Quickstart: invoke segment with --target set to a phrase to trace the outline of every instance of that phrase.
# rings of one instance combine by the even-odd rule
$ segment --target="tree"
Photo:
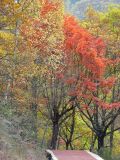
[[[113,103],[113,109],[111,108],[111,110],[107,111],[106,109],[106,113],[104,110],[102,114],[100,112],[102,119],[98,117],[98,122],[100,122],[103,118],[104,116],[104,126],[108,123],[111,118],[111,126],[117,118],[119,114],[119,98],[118,93],[117,95],[119,88],[119,75],[118,71],[119,65],[119,49],[118,45],[119,41],[118,26],[119,26],[117,22],[118,22],[119,12],[119,6],[115,6],[111,8],[110,9],[106,14],[105,14],[97,12],[91,8],[87,11],[88,18],[83,25],[85,27],[96,36],[98,37],[99,36],[103,37],[104,40],[106,44],[107,48],[105,56],[107,57],[107,65],[105,73],[103,78],[104,78],[103,82],[104,82],[103,86],[106,91],[106,94],[105,92],[103,93],[100,92],[98,93],[100,97],[103,95],[104,102],[106,101],[109,105],[108,104],[108,108],[111,102],[111,107]],[[109,85],[107,81],[110,80],[111,78],[111,87],[113,88],[106,88],[105,86],[105,82],[108,86]],[[116,127],[116,129],[112,129],[111,133],[114,133],[114,130],[116,131],[117,129]],[[112,80],[113,82],[115,78],[116,79],[115,83],[112,84]],[[118,109],[114,109],[115,105]],[[111,91],[107,93],[107,90]],[[102,86],[99,86],[99,90],[101,87]],[[108,129],[110,127],[110,123],[109,125]],[[110,113],[111,115],[109,118]],[[113,47],[116,46],[115,48]],[[107,115],[108,113],[108,117]]]
[[[104,69],[104,61],[103,57],[101,58],[104,46],[103,44],[97,44],[97,40],[85,30],[79,26],[77,22],[75,21],[73,17],[66,17],[64,23],[64,32],[65,36],[64,47],[65,47],[63,53],[64,57],[62,61],[63,66],[62,64],[59,68],[58,66],[58,77],[59,79],[57,80],[54,72],[52,71],[50,79],[50,90],[49,92],[48,82],[46,85],[46,89],[48,88],[46,96],[48,98],[48,102],[49,104],[47,108],[49,109],[50,117],[55,124],[52,126],[56,127],[52,130],[54,130],[53,134],[54,140],[52,140],[52,144],[55,144],[55,140],[56,142],[57,140],[59,129],[59,123],[63,122],[64,118],[65,115],[72,110],[75,106],[74,101],[76,100],[78,93],[80,96],[79,88],[81,84],[83,88],[84,83],[82,83],[86,78],[87,80],[89,75],[92,79],[96,74],[96,80],[103,73]],[[97,48],[94,44],[95,42],[100,48],[101,46],[101,50],[97,50]],[[94,59],[92,60],[90,58],[94,53]],[[101,53],[100,57],[97,52]],[[84,91],[81,90],[82,95]],[[55,149],[56,147],[57,146],[52,147]],[[98,68],[96,71],[96,67]]]
[[[60,128],[60,134],[59,143],[63,145],[59,145],[60,149],[64,147],[68,150],[68,149],[75,150],[79,150],[77,149],[84,150],[88,150],[90,148],[91,140],[93,136],[91,130],[88,128],[79,115],[79,111],[76,110],[78,109],[74,107],[71,114],[62,125]]]
[[[48,113],[49,117],[52,121],[53,125],[53,135],[51,147],[55,150],[59,132],[60,124],[67,118],[66,115],[68,113],[75,107],[74,101],[76,100],[77,96],[84,93],[85,94],[84,88],[87,88],[84,86],[84,82],[86,79],[86,86],[88,81],[91,86],[90,90],[91,89],[95,90],[94,89],[94,83],[90,81],[90,77],[92,81],[92,79],[96,74],[96,79],[102,75],[104,71],[104,60],[102,56],[103,52],[104,44],[100,40],[101,44],[97,43],[98,39],[97,39],[87,32],[87,31],[80,27],[73,17],[66,17],[65,20],[64,24],[65,44],[64,43],[65,48],[63,53],[64,57],[62,60],[62,65],[59,66],[57,71],[51,70],[51,67],[50,70],[50,78],[47,73],[47,75],[45,87],[44,91],[45,93],[45,98],[47,98],[48,102]],[[90,56],[93,56],[94,54],[94,59],[91,60]],[[100,49],[98,51],[98,45]],[[93,44],[96,43],[96,45]]]
[[[83,44],[79,43],[79,36],[81,39],[82,35],[78,36],[79,31],[78,28],[80,27],[76,28],[74,27],[73,30],[72,29],[72,24],[69,31],[67,34],[69,37],[67,40],[67,49],[69,48],[75,50],[73,51],[79,53],[82,58],[82,65],[84,65],[88,67],[87,69],[91,69],[88,73],[87,72],[87,71],[83,74],[82,75],[82,83],[79,84],[78,97],[78,104],[77,104],[80,110],[81,114],[81,116],[88,126],[89,127],[94,131],[97,136],[98,140],[98,150],[104,146],[104,139],[106,135],[107,130],[111,124],[115,120],[119,113],[119,109],[117,111],[116,108],[117,107],[119,108],[119,101],[113,102],[109,102],[107,97],[111,96],[109,91],[111,91],[111,89],[115,82],[115,78],[113,77],[104,77],[105,71],[105,67],[107,70],[107,64],[109,63],[109,59],[105,59],[105,46],[103,42],[100,38],[94,39],[87,35],[89,37],[86,39],[91,41],[87,43],[82,39]],[[112,117],[110,113],[114,110],[110,111],[113,107],[115,111],[113,115]],[[84,115],[87,120],[92,124],[87,123],[84,118]],[[111,108],[109,113],[107,109],[107,108]],[[86,79],[85,74],[86,72],[87,74],[87,78]],[[75,26],[75,22],[74,20],[71,24],[73,23],[74,21],[74,26]],[[85,107],[87,109],[83,110],[82,107],[84,108]],[[92,44],[91,49],[90,46],[91,42]],[[95,45],[96,49],[92,47]],[[93,66],[98,65],[97,68]],[[75,35],[72,37],[72,33]],[[88,57],[92,55],[92,58]],[[83,31],[85,39],[85,32],[84,33]],[[105,63],[106,61],[106,66],[104,65]],[[86,48],[89,46],[89,49]],[[82,71],[84,71],[83,69],[82,67]],[[94,42],[94,45],[93,44],[92,42]],[[75,31],[76,34],[74,34]],[[65,23],[68,24],[70,23]],[[72,32],[71,34],[70,31]],[[69,54],[70,56],[70,51]],[[81,63],[80,66],[81,68]],[[89,72],[91,71],[92,73]]]
[[[77,97],[78,92],[80,95],[79,88],[81,84],[84,88],[83,81],[91,77],[93,78],[95,74],[97,78],[102,75],[105,65],[104,67],[104,62],[103,57],[101,58],[104,46],[104,45],[100,43],[100,46],[98,42],[97,44],[97,39],[87,32],[87,31],[80,27],[73,17],[66,17],[64,21],[64,35],[65,39],[63,44],[63,42],[60,42],[60,46],[64,46],[64,48],[58,48],[58,51],[62,51],[60,56],[58,57],[58,61],[54,61],[54,55],[53,53],[55,53],[52,45],[52,52],[45,52],[47,57],[48,56],[49,56],[48,63],[48,67],[49,67],[45,74],[43,74],[43,80],[42,95],[45,100],[46,98],[46,107],[48,111],[48,112],[43,113],[51,120],[52,124],[52,131],[51,148],[54,149],[57,147],[57,143],[58,139],[59,131],[61,124],[70,116],[71,112],[75,106],[74,102]],[[39,51],[41,48],[41,41],[43,45],[45,41],[42,41],[41,35],[37,34],[42,32],[38,31],[35,35],[37,37],[31,36],[30,41],[32,37],[35,39],[33,40],[32,41],[33,47],[36,47]],[[102,48],[101,50],[98,50],[94,43],[98,46]],[[94,58],[92,61],[90,58],[93,54]],[[51,54],[49,53],[52,53],[53,59],[51,61]],[[40,35],[40,40],[38,40],[38,35],[39,37]],[[99,52],[101,56],[99,56],[97,52]],[[81,40],[82,44],[79,44]],[[82,94],[84,91],[81,90]],[[35,45],[38,44],[38,46]],[[98,70],[96,68],[97,66]]]
[[[39,3],[39,11],[37,15],[37,16],[28,19],[27,24],[23,23],[21,27],[21,34],[25,43],[24,42],[24,46],[27,44],[31,49],[31,54],[34,59],[32,63],[38,69],[32,68],[32,72],[33,71],[37,70],[31,76],[29,80],[31,85],[30,84],[32,94],[32,98],[30,106],[31,110],[31,112],[35,115],[34,118],[35,119],[34,126],[34,133],[37,134],[37,114],[39,111],[41,106],[41,102],[44,98],[45,102],[46,97],[43,96],[44,92],[42,82],[44,85],[44,81],[46,81],[46,77],[49,73],[48,70],[51,66],[51,70],[56,70],[57,66],[57,64],[61,58],[61,51],[63,38],[62,35],[62,30],[63,12],[62,3],[60,4],[61,1],[59,0],[49,2],[48,0],[45,0]],[[49,80],[48,76],[47,79]]]

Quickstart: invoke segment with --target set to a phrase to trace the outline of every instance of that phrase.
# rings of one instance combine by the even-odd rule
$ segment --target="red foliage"
[[[102,108],[107,109],[115,108],[120,107],[120,103],[111,103],[111,104],[104,102],[105,101],[101,98],[97,98],[99,97],[99,93],[107,96],[107,95],[111,90],[116,81],[114,77],[110,77],[106,79],[104,77],[105,71],[108,65],[110,65],[111,61],[109,59],[105,58],[106,50],[105,44],[103,40],[101,38],[97,38],[89,33],[86,29],[82,28],[81,27],[75,18],[73,17],[66,16],[65,19],[64,26],[65,42],[64,47],[65,45],[65,53],[66,71],[72,75],[67,78],[66,83],[72,85],[73,88],[69,91],[68,95],[71,96],[77,96],[77,97],[83,106],[83,109],[87,109],[91,113],[95,113],[94,109],[90,111],[89,107],[84,104],[85,101],[92,101],[92,105],[96,105]],[[76,79],[72,76],[73,73],[77,78],[79,80],[74,80]]]
[[[106,67],[104,62],[105,62],[104,54],[105,52],[105,47],[104,43],[101,38],[96,38],[93,36],[87,31],[79,26],[78,22],[76,21],[74,17],[65,17],[64,29],[65,37],[65,49],[67,54],[70,53],[68,54],[72,53],[73,55],[73,52],[80,55],[81,59],[81,65],[83,65],[96,76],[96,78],[102,75],[104,72],[105,67]]]
[[[91,91],[96,91],[96,83],[93,82],[88,79],[87,79],[83,82],[83,86],[87,89]]]
[[[48,0],[43,0],[42,2],[42,6],[41,6],[39,14],[40,14],[40,18],[29,18],[29,20],[24,24],[22,24],[20,28],[21,34],[25,41],[27,41],[28,44],[29,42],[29,46],[32,47],[33,50],[34,48],[40,51],[42,54],[43,56],[45,53],[45,57],[47,52],[48,55],[48,50],[49,44],[47,43],[49,43],[47,38],[50,36],[51,28],[55,27],[54,26],[50,21],[49,18],[49,14],[50,12],[54,12],[59,9],[58,3],[51,2]],[[48,18],[47,16],[48,14]]]
[[[115,77],[109,77],[109,78],[102,80],[101,80],[100,84],[102,88],[103,86],[103,88],[107,86],[109,88],[111,88],[115,82],[116,78],[115,80]]]
[[[56,73],[56,78],[59,79],[63,79],[64,77],[63,73]]]
[[[115,102],[109,105],[111,106],[109,107],[114,108],[120,108],[120,102]]]
[[[61,81],[62,80],[64,81],[64,85],[67,85],[68,89],[68,96],[74,97],[75,96],[84,100],[86,99],[89,100],[92,98],[93,103],[97,105],[107,109],[113,107],[115,108],[119,106],[118,103],[112,104],[108,104],[96,97],[94,97],[95,93],[99,87],[103,93],[103,94],[107,94],[114,84],[115,82],[115,78],[113,77],[107,78],[109,79],[104,79],[104,75],[107,64],[111,64],[109,60],[105,58],[105,46],[104,42],[101,38],[97,38],[92,35],[85,29],[81,27],[74,17],[72,17],[66,16],[64,20],[64,56],[63,61],[64,59],[63,65],[56,71],[55,75],[56,79]],[[32,31],[34,31],[32,35],[27,33],[31,30],[27,27],[26,26],[23,30],[23,35],[27,37],[32,47],[39,49],[37,50],[42,50],[42,54],[46,53],[48,47],[49,47],[47,43],[47,38],[43,38],[44,36],[45,31],[49,32],[49,24],[40,23],[42,22],[39,20],[32,20],[34,21],[30,22],[30,28],[32,25]],[[48,13],[57,9],[57,4],[52,4],[54,3],[47,1],[49,0],[45,0],[44,6],[43,7],[41,11],[41,14],[43,17]],[[54,74],[52,73],[50,72],[50,74]],[[94,112],[96,111],[92,111],[90,112]]]
[[[76,78],[72,77],[70,78],[68,78],[65,82],[66,84],[71,85],[75,83],[77,81]]]
[[[69,96],[73,97],[78,95],[78,91],[74,90],[70,90],[68,93],[68,97]]]

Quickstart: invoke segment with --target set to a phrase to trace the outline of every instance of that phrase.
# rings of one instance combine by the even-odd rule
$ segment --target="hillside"
[[[106,0],[108,1],[104,0],[66,0],[65,2],[66,10],[67,12],[71,12],[72,14],[80,18],[84,18],[85,16],[85,12],[87,8],[87,7],[92,5],[95,9],[99,11],[103,11],[111,4],[120,4],[120,0]]]
[[[29,142],[22,141],[20,136],[16,131],[15,124],[11,121],[9,121],[0,116],[0,160],[39,160],[46,160],[46,158],[44,156],[44,152],[39,151],[37,150],[35,145]]]

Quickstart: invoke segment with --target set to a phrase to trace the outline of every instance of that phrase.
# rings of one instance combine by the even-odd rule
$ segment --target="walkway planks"
[[[52,160],[103,160],[102,158],[97,155],[94,154],[88,151],[83,151],[69,150],[62,151],[58,150],[54,150],[50,151],[52,150],[47,150],[48,153],[52,156]]]

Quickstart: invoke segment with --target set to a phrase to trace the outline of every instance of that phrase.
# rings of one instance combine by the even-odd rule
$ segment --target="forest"
[[[0,160],[46,160],[44,153],[46,149],[57,150],[88,150],[101,156],[105,160],[120,160],[120,4],[117,0],[113,5],[110,1],[105,10],[95,8],[91,5],[85,7],[84,17],[82,12],[78,6],[79,13],[82,15],[77,16],[69,8],[63,0],[0,0]],[[96,0],[94,4],[98,4]]]

